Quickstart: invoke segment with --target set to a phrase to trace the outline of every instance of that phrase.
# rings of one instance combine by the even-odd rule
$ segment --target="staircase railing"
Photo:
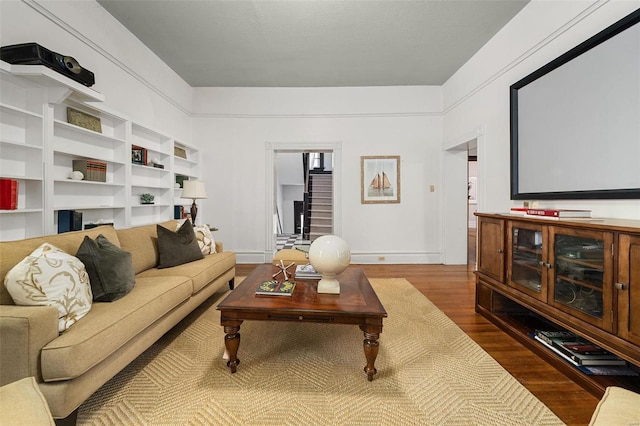
[[[310,189],[310,182],[309,159],[309,153],[303,153],[303,170],[304,182],[303,205],[302,233],[302,238],[308,241],[310,232],[310,212],[311,208]]]

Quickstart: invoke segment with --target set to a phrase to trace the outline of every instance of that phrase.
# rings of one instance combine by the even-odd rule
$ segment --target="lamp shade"
[[[205,189],[205,185],[204,181],[198,180],[184,180],[183,183],[183,190],[181,198],[194,199],[206,199],[207,197]]]

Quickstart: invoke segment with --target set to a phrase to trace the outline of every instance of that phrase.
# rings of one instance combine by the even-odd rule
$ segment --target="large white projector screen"
[[[512,199],[640,198],[640,23],[640,9],[530,75],[511,86],[511,99]]]

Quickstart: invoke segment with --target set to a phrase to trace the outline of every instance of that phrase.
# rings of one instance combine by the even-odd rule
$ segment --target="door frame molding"
[[[292,152],[296,153],[313,152],[331,152],[333,156],[333,169],[332,173],[333,183],[333,207],[332,211],[333,221],[333,233],[338,236],[342,236],[342,208],[341,204],[342,194],[342,141],[329,141],[325,142],[319,141],[280,142],[266,141],[265,146],[265,229],[265,263],[271,263],[276,245],[274,230],[274,219],[277,193],[275,185],[276,163],[276,153],[281,152]]]

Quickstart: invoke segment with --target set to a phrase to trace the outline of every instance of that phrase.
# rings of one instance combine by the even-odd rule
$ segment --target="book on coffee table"
[[[321,279],[321,274],[317,272],[311,264],[307,264],[303,265],[296,265],[295,277],[301,279]]]
[[[289,280],[281,281],[273,280],[269,280],[261,283],[256,290],[256,295],[268,295],[287,296],[291,296],[295,288],[295,282]]]

